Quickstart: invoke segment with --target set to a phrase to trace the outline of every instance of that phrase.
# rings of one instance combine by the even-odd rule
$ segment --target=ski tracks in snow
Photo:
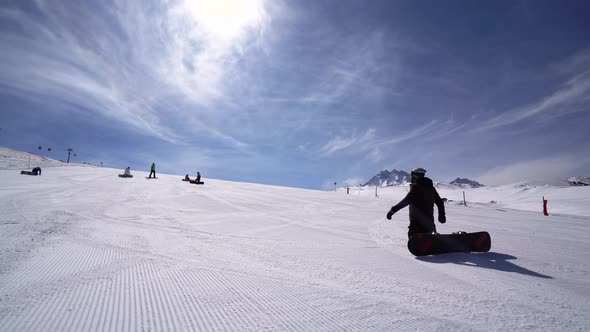
[[[509,330],[514,327],[529,330],[579,327],[580,302],[567,300],[570,291],[554,287],[551,280],[515,272],[461,265],[460,260],[433,262],[416,260],[406,250],[407,222],[402,214],[389,221],[384,218],[387,202],[349,195],[210,180],[206,186],[191,186],[163,174],[158,181],[121,180],[103,170],[88,169],[74,177],[63,176],[63,184],[51,182],[37,190],[24,190],[1,202],[4,213],[0,218],[3,247],[14,251],[0,260],[0,331],[262,331],[388,331],[395,330],[448,331]],[[531,280],[548,289],[554,299],[530,286]],[[478,211],[468,210],[476,218]]]

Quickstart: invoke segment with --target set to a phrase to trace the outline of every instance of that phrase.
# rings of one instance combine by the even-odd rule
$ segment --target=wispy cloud
[[[319,150],[319,154],[323,157],[328,157],[338,153],[368,153],[367,157],[371,160],[375,162],[379,161],[383,159],[383,151],[403,142],[414,139],[428,139],[436,132],[438,137],[442,137],[442,132],[449,127],[444,125],[434,126],[438,123],[434,120],[430,122],[395,136],[377,137],[377,130],[373,128],[368,129],[365,133],[361,135],[353,134],[349,137],[345,137],[337,136],[333,138],[325,144]],[[453,122],[446,122],[447,126]],[[445,130],[451,134],[452,131]]]
[[[584,71],[590,69],[590,48],[587,47],[579,51],[574,53],[563,60],[558,62],[551,67],[555,72],[569,76],[574,76],[580,73],[580,71]]]
[[[211,104],[226,94],[226,79],[235,68],[240,56],[235,47],[236,41],[246,42],[259,37],[258,33],[268,22],[263,1],[253,0],[249,2],[230,0],[212,2],[183,0],[175,1],[123,1],[79,3],[75,5],[38,0],[33,3],[35,10],[26,10],[19,6],[0,8],[0,19],[18,29],[2,29],[0,39],[4,50],[0,55],[0,84],[8,91],[26,98],[49,99],[62,102],[60,112],[69,109],[81,112],[90,111],[169,142],[177,142],[183,138],[166,122],[173,109],[180,118],[195,114],[212,113]],[[219,126],[214,135],[239,146],[244,146]],[[189,103],[192,107],[177,107],[176,102]]]
[[[412,139],[420,137],[425,135],[430,136],[432,132],[437,121],[433,120],[430,122],[394,137],[387,138],[383,141],[378,143],[379,146],[384,146],[393,145]]]
[[[332,155],[338,151],[347,150],[356,150],[354,151],[364,150],[368,148],[368,146],[375,144],[375,137],[376,129],[370,128],[362,135],[357,137],[354,133],[353,136],[347,138],[338,136],[335,137],[319,149],[319,153],[324,157]]]
[[[312,68],[305,69],[312,71],[314,79],[308,86],[299,93],[280,97],[270,97],[266,100],[285,102],[294,102],[303,104],[328,105],[341,102],[353,97],[358,99],[366,95],[373,98],[388,94],[391,88],[391,81],[394,77],[391,70],[395,63],[396,54],[389,54],[387,62],[383,61],[386,36],[383,31],[377,30],[368,33],[349,35],[344,38],[340,36],[341,32],[327,30],[315,33],[323,37],[311,46],[310,53],[328,54],[320,59],[325,60],[329,58],[329,62],[309,60],[306,64]],[[377,78],[378,74],[385,71],[387,66],[390,81],[382,82]]]
[[[492,185],[501,185],[524,181],[536,184],[552,184],[546,182],[564,180],[568,177],[578,175],[576,172],[586,169],[590,166],[590,158],[587,156],[580,156],[564,155],[553,157],[516,162],[494,168],[484,173],[478,177],[479,181],[485,184]]]
[[[527,120],[535,121],[541,119],[548,120],[568,114],[572,113],[589,111],[588,103],[590,100],[590,70],[587,70],[569,79],[560,86],[555,92],[539,101],[535,102],[523,107],[507,111],[486,121],[482,124],[474,129],[475,132],[488,131],[497,128],[521,122]]]
[[[549,29],[535,19],[525,28],[538,35],[534,47],[521,47],[521,40],[502,29],[452,38],[456,28],[470,28],[471,22],[458,20],[456,27],[438,26],[434,20],[425,20],[420,6],[402,6],[381,0],[362,12],[357,4],[342,3],[335,12],[330,3],[313,1],[253,0],[139,0],[69,1],[27,0],[4,2],[0,7],[0,101],[4,102],[0,119],[22,131],[28,142],[55,140],[86,142],[107,136],[96,149],[111,150],[103,154],[140,161],[161,154],[172,165],[200,164],[199,159],[237,179],[235,165],[240,165],[242,177],[257,173],[257,179],[276,177],[285,183],[314,187],[330,176],[341,179],[364,174],[367,168],[416,165],[454,169],[458,161],[473,174],[505,157],[509,162],[538,157],[537,151],[528,147],[535,142],[550,140],[544,147],[548,152],[570,153],[589,138],[583,127],[590,104],[590,49],[581,42],[584,23],[557,26],[554,36],[573,36],[554,52],[542,53]],[[124,138],[129,140],[137,151],[124,154],[113,153]],[[61,128],[36,132],[29,128]],[[287,172],[307,176],[283,176]],[[467,58],[454,56],[458,53],[471,55]],[[28,108],[28,112],[20,114],[19,108]],[[406,19],[394,19],[401,12]],[[567,55],[574,48],[582,51]],[[481,151],[489,152],[485,159]]]

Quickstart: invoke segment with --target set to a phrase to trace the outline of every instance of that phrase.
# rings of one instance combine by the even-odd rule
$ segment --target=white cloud
[[[350,177],[342,181],[336,180],[324,180],[321,186],[321,189],[326,190],[334,190],[335,185],[333,184],[336,183],[336,187],[341,188],[349,186],[359,186],[357,185],[362,184],[366,181],[363,178],[359,177]]]
[[[590,71],[588,70],[572,77],[565,82],[560,88],[550,95],[536,102],[523,107],[505,112],[488,120],[474,129],[475,132],[484,131],[493,129],[527,120],[537,120],[542,117],[545,119],[550,119],[564,115],[569,113],[589,111],[590,109],[587,104],[590,99]]]
[[[345,186],[357,186],[360,184],[364,184],[362,183],[366,182],[363,178],[359,177],[351,177],[342,181],[342,185]]]
[[[264,13],[262,2],[259,0],[191,0],[182,2],[174,9],[179,13],[187,13],[192,16],[199,26],[214,39],[221,38],[225,39],[231,42],[242,33],[244,29],[257,24],[262,20]]]
[[[317,67],[317,79],[309,87],[304,95],[293,98],[284,98],[281,100],[312,104],[326,104],[337,103],[350,96],[360,97],[364,94],[376,95],[389,93],[395,75],[390,74],[390,81],[385,85],[374,78],[375,74],[383,71],[386,64],[390,66],[394,62],[395,54],[388,54],[388,63],[383,62],[380,58],[384,51],[384,40],[388,37],[381,31],[377,30],[369,34],[348,35],[344,38],[338,38],[338,43],[334,37],[342,32],[324,31],[317,32],[318,36],[325,33],[328,37],[324,41],[316,46],[319,52],[328,52],[332,53],[334,49],[338,50],[337,54],[327,65]]]
[[[370,151],[369,155],[369,159],[374,162],[378,162],[382,160],[384,157],[384,156],[381,150],[378,146],[376,146]]]
[[[540,159],[523,161],[497,167],[486,172],[478,177],[479,182],[490,185],[500,185],[514,183],[523,181],[537,184],[550,184],[558,180],[563,180],[573,175],[581,169],[590,167],[590,157],[586,156],[573,156],[569,155]]]
[[[393,145],[412,139],[420,137],[425,135],[430,136],[434,130],[434,127],[437,122],[433,120],[433,121],[427,123],[422,126],[415,128],[410,131],[403,133],[400,135],[395,137],[387,138],[383,141],[378,143],[379,146],[388,146]],[[442,126],[438,128],[439,130]]]
[[[447,130],[452,123],[437,124],[435,120],[397,135],[399,136],[387,137],[377,137],[377,131],[373,128],[368,129],[362,136],[358,136],[354,133],[349,137],[336,136],[329,141],[320,148],[319,152],[322,157],[326,157],[331,156],[337,153],[357,153],[368,152],[366,157],[373,162],[377,162],[383,159],[384,155],[383,149],[389,148],[403,142],[414,139],[419,139],[423,137],[428,138],[435,135],[440,138],[447,134],[454,132],[454,130]]]
[[[319,151],[322,156],[329,156],[339,151],[346,150],[362,150],[366,149],[367,144],[371,145],[373,141],[374,142],[376,130],[371,128],[366,131],[364,135],[357,137],[355,133],[350,138],[345,138],[337,136],[321,147]]]
[[[553,66],[556,72],[571,76],[579,74],[581,68],[590,68],[590,48],[587,48],[573,54],[562,61],[558,63]]]
[[[265,11],[264,3],[259,0],[242,1],[232,0],[196,0],[184,0],[176,2],[168,11],[164,23],[166,43],[158,72],[160,79],[175,87],[194,102],[206,106],[216,99],[226,96],[224,88],[228,79],[235,75],[239,54],[235,49],[236,41],[241,45],[247,42],[256,43],[255,39],[260,37],[259,33],[268,22],[268,17]]]
[[[219,114],[219,109],[210,110],[208,106],[226,94],[227,77],[235,73],[238,54],[234,49],[235,41],[245,44],[260,37],[258,33],[269,22],[264,4],[261,0],[243,1],[232,0],[204,1],[181,0],[175,1],[138,1],[116,0],[111,3],[98,2],[74,5],[42,0],[37,0],[37,11],[5,8],[0,9],[0,18],[19,29],[3,29],[0,33],[0,41],[3,50],[0,54],[0,83],[4,91],[29,99],[52,99],[52,104],[61,100],[59,111],[94,112],[153,136],[175,143],[182,139],[175,128],[171,128],[167,121],[171,112],[180,118],[196,114]],[[224,127],[212,128],[210,124],[202,129],[230,144],[244,147],[244,143],[232,137]],[[188,103],[189,107],[176,107],[175,102]]]
[[[299,144],[298,146],[297,144],[296,150],[300,152],[306,152],[307,150],[307,145],[305,144]]]

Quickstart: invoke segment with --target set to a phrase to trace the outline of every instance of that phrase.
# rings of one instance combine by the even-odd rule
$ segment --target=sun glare
[[[263,11],[262,0],[188,0],[186,3],[191,15],[206,32],[218,38],[231,39],[236,37],[246,28],[250,26],[255,25],[261,20]]]

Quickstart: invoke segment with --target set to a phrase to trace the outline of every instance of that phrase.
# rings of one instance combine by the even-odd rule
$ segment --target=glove
[[[444,224],[446,221],[446,216],[444,215],[439,215],[438,220],[439,222]]]
[[[394,211],[390,210],[387,214],[386,216],[388,220],[391,220],[392,216],[394,213]]]

